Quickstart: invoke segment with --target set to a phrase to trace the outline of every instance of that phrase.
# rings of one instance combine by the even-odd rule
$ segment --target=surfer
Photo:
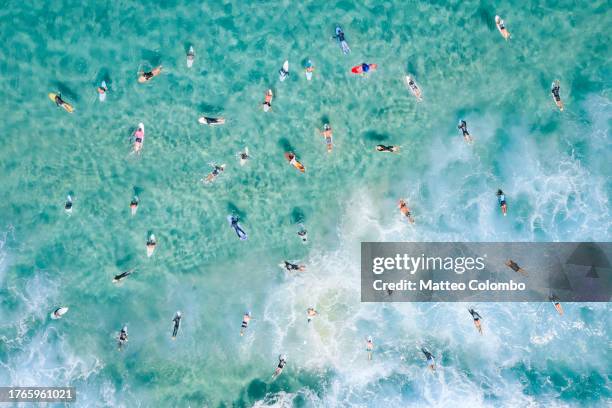
[[[67,195],[67,196],[64,208],[65,210],[68,214],[72,213],[73,205],[73,201],[71,195]]]
[[[507,40],[509,39],[510,35],[509,31],[506,29],[505,25],[504,20],[502,20],[500,16],[496,15],[495,18],[495,22],[498,29],[501,35]]]
[[[398,204],[398,208],[399,208],[401,213],[406,217],[407,217],[410,223],[414,223],[414,218],[413,218],[410,210],[405,200],[404,199],[400,199]]]
[[[308,308],[307,311],[307,322],[310,323],[313,318],[319,314],[314,308]]]
[[[497,195],[499,204],[503,215],[506,216],[507,212],[507,205],[505,197],[505,195],[501,189],[498,189],[497,193],[495,194]]]
[[[409,89],[417,99],[419,101],[423,100],[422,99],[422,93],[420,89],[412,77],[412,76],[408,75],[405,77],[406,83]]]
[[[274,379],[279,376],[282,372],[286,363],[286,356],[284,355],[279,355],[279,362],[272,376],[273,380]]]
[[[480,334],[482,335],[482,328],[480,320],[482,317],[472,308],[468,309],[468,310],[472,317],[474,322],[474,324]]]
[[[212,164],[213,168],[212,172],[208,174],[206,178],[202,180],[205,184],[207,183],[211,183],[215,178],[221,174],[224,170],[225,165],[223,165],[219,166],[213,163]]]
[[[217,118],[209,117],[205,117],[203,116],[198,119],[198,123],[205,125],[213,126],[225,124],[225,118],[221,117]]]
[[[302,225],[300,225],[300,229],[298,230],[297,234],[301,239],[303,243],[307,243],[308,238],[307,237],[307,232],[306,228]]]
[[[241,166],[244,166],[249,159],[250,159],[248,147],[245,147],[244,151],[238,152],[237,155],[238,158]]]
[[[290,165],[291,165],[303,173],[305,172],[305,167],[296,159],[296,155],[292,152],[286,152],[285,154],[285,158],[289,161]]]
[[[281,265],[289,272],[296,271],[302,272],[306,269],[305,265],[302,265],[294,264],[285,260],[284,263],[284,267],[282,263]]]
[[[398,152],[400,148],[399,146],[392,146],[394,145],[388,146],[380,144],[376,146],[376,150],[380,152]]]
[[[149,238],[147,240],[146,245],[147,251],[147,255],[148,257],[152,256],[156,248],[156,240],[154,234],[150,234]]]
[[[366,340],[366,349],[368,356],[368,360],[372,360],[372,355],[374,346],[372,337],[370,336],[368,336]]]
[[[312,78],[313,73],[315,69],[315,68],[311,60],[309,60],[306,62],[305,69],[306,77],[309,82]]]
[[[118,336],[118,349],[121,350],[124,345],[128,342],[128,338],[127,325],[125,325],[121,330]]]
[[[195,59],[195,52],[193,46],[190,46],[186,57],[187,63],[187,67],[190,68],[191,68]]]
[[[552,96],[555,103],[560,110],[561,111],[563,111],[564,107],[563,103],[561,100],[559,92],[560,92],[560,84],[559,80],[555,80],[552,84],[551,89]]]
[[[134,140],[133,145],[133,152],[137,154],[140,152],[143,146],[143,142],[145,135],[144,129],[144,125],[143,123],[139,123],[137,130],[133,133]]]
[[[279,77],[280,81],[284,81],[289,75],[289,64],[287,60],[285,60],[282,67],[279,70]]]
[[[240,240],[246,240],[247,238],[247,234],[242,228],[239,223],[239,218],[238,216],[230,215],[228,219],[232,228],[233,228]]]
[[[351,69],[351,73],[352,72],[356,74],[366,75],[368,72],[372,71],[372,72],[377,69],[377,64],[371,63],[373,64],[363,63],[360,65],[356,66]]]
[[[326,123],[324,126],[322,131],[319,131],[325,139],[325,142],[327,147],[327,151],[330,152],[332,151],[332,146],[333,148],[332,141],[332,135],[333,137],[332,129],[330,125]]]
[[[105,81],[102,81],[100,85],[100,86],[97,87],[97,91],[99,94],[99,99],[100,101],[104,101],[106,97],[106,94],[108,90],[108,88]]]
[[[140,71],[139,74],[138,82],[142,83],[146,82],[150,80],[161,73],[162,67],[161,65],[148,72]]]
[[[135,271],[135,267],[131,269],[123,272],[119,274],[115,275],[112,281],[113,283],[117,283],[126,278],[130,275]]]
[[[563,316],[563,309],[560,303],[560,301],[558,297],[556,295],[552,294],[549,297],[549,299],[553,304],[559,315]]]
[[[54,100],[55,102],[58,107],[63,107],[67,104],[62,98],[60,93],[59,92],[55,95]]]
[[[346,40],[345,39],[345,35],[341,27],[340,26],[336,26],[335,30],[335,34],[332,38],[338,39],[337,40],[342,50],[345,55],[349,53],[350,53],[350,49]]]
[[[52,312],[51,317],[53,319],[59,319],[70,309],[67,307],[63,307],[63,306],[58,308]]]
[[[251,314],[248,310],[243,316],[240,333],[240,337],[244,335],[244,331],[248,328],[248,325],[251,319]]]
[[[436,369],[434,356],[427,350],[425,348],[421,348],[421,350],[424,354],[427,360],[428,367],[433,371],[437,370]]]
[[[520,273],[525,276],[528,276],[528,273],[515,262],[513,260],[509,259],[509,260],[505,262],[505,265],[509,267],[516,272]]]
[[[272,109],[271,104],[273,97],[273,93],[271,89],[270,89],[266,92],[265,96],[265,100],[263,104],[262,105],[264,111],[267,112]]]
[[[172,320],[174,323],[172,337],[173,341],[176,337],[180,326],[180,323],[182,316],[180,311],[177,311],[173,319]]]
[[[138,207],[139,203],[139,199],[137,195],[135,195],[131,201],[130,203],[130,207],[132,216],[133,216],[136,214]]]
[[[469,132],[467,128],[467,122],[463,120],[460,120],[458,127],[462,132],[464,138],[467,143],[472,143],[473,139]]]

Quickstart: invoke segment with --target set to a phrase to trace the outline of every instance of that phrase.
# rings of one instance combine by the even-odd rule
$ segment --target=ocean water
[[[77,386],[77,406],[160,407],[404,407],[603,406],[611,403],[610,304],[566,304],[562,319],[549,304],[478,304],[484,319],[484,336],[477,335],[464,304],[360,304],[359,249],[360,241],[610,241],[611,137],[610,3],[606,1],[369,1],[229,1],[5,2],[0,14],[0,275],[0,385]],[[141,121],[147,131],[141,156],[130,155],[130,135]],[[409,71],[423,89],[424,100],[418,104],[401,81]],[[336,24],[342,24],[352,52],[346,57],[331,37]],[[239,242],[225,217],[238,213],[250,239]],[[307,272],[293,277],[277,266],[286,258],[307,264]],[[137,83],[137,71],[163,64],[163,73],[145,85]],[[395,208],[400,196],[407,199],[417,223],[408,226]],[[432,376],[418,349],[423,344],[436,355],[440,370]],[[329,155],[318,131],[326,121],[334,128],[334,150]],[[46,94],[59,91],[75,108],[73,115],[55,107]],[[214,163],[226,163],[226,171],[210,186],[200,182]],[[560,113],[551,100],[550,82],[559,78],[565,110]],[[350,68],[363,62],[378,63],[378,70],[363,78],[350,74]],[[211,129],[196,122],[200,115],[227,117],[227,125]],[[294,150],[307,169],[302,175],[285,162],[283,152]],[[114,338],[125,323],[131,336],[125,350],[118,353]],[[510,206],[507,218],[499,214],[495,191],[503,188]],[[513,37],[504,42],[492,21],[499,13]],[[170,339],[174,311],[183,311],[182,327],[175,342]],[[284,373],[274,382],[270,377],[282,352],[289,357]],[[476,143],[465,145],[456,125],[464,118]],[[137,271],[120,286],[111,284],[112,276],[131,267]],[[273,110],[265,114],[260,108],[266,89],[274,90]],[[145,243],[150,232],[159,240],[154,257],[146,258]],[[400,154],[376,153],[377,143],[402,145]],[[238,334],[245,309],[255,317],[243,338]],[[110,87],[105,103],[99,103],[95,87],[104,79]],[[247,145],[253,158],[242,168],[234,155]],[[371,334],[376,345],[372,362],[367,360],[363,340]],[[71,308],[62,320],[49,320],[49,313],[61,304]],[[290,63],[290,78],[280,83],[277,72],[286,58]],[[128,206],[135,190],[141,199],[137,215],[131,218]],[[309,244],[303,245],[296,234],[300,221],[309,229]],[[302,65],[310,58],[316,67],[312,81],[306,81]],[[197,51],[194,66],[188,69],[184,57],[190,44]],[[62,207],[69,192],[74,198],[74,212],[68,217]],[[308,324],[304,313],[314,306],[321,314]]]

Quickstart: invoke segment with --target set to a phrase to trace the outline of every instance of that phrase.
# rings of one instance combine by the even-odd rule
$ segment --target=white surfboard
[[[289,64],[288,60],[285,60],[282,67],[279,71],[279,75],[280,81],[284,81],[289,75]]]
[[[67,313],[69,309],[68,307],[60,307],[50,314],[51,319],[60,319],[63,315]]]
[[[414,95],[417,100],[418,101],[422,101],[422,92],[420,88],[412,76],[408,75],[406,75],[404,79],[405,84],[410,92]],[[412,82],[413,86],[410,85],[410,82]]]
[[[104,102],[106,98],[106,92],[102,93],[99,93],[99,100],[100,102]],[[100,85],[101,88],[108,89],[108,88],[105,81],[103,80]]]
[[[153,254],[156,248],[156,245],[152,246],[148,246],[147,244],[147,257],[151,257]],[[154,235],[155,234],[151,234],[148,241],[152,241],[152,242],[156,243],[156,239]]]
[[[193,66],[193,63],[195,59],[195,52],[193,46],[190,46],[189,50],[187,54],[187,60],[186,58],[187,67],[190,68]]]

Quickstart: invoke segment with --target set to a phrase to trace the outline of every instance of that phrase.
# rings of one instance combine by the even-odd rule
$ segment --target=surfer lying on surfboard
[[[462,131],[462,136],[463,134],[464,139],[468,144],[473,142],[473,139],[469,132],[467,128],[467,122],[461,119],[457,127]]]
[[[507,266],[513,270],[518,273],[520,273],[525,276],[528,276],[528,273],[515,262],[512,260],[510,259],[506,261],[505,264]]]
[[[119,334],[117,339],[118,341],[118,350],[120,350],[121,351],[123,346],[128,342],[128,336],[127,325],[123,326]]]
[[[147,255],[149,257],[151,257],[153,254],[156,248],[157,242],[156,244],[156,239],[154,234],[150,234],[150,235],[146,243]]]
[[[374,347],[372,336],[368,336],[366,340],[366,351],[368,355],[368,360],[372,360],[372,354]]]
[[[244,331],[248,328],[248,325],[251,319],[251,314],[248,310],[243,316],[242,322],[241,325],[240,336],[242,336],[244,335]]]
[[[267,112],[272,109],[271,104],[271,102],[273,98],[273,94],[271,89],[270,89],[266,92],[265,96],[265,100],[263,104],[262,105],[264,112]]]
[[[216,177],[221,174],[224,170],[225,165],[224,164],[219,166],[213,163],[212,162],[213,169],[211,173],[209,173],[205,179],[202,179],[203,183],[207,184],[213,182]]]
[[[232,229],[233,229],[241,241],[242,240],[247,240],[248,238],[247,234],[243,229],[239,223],[239,218],[238,216],[230,215],[229,217],[228,215],[228,220]]]
[[[57,94],[51,93],[48,95],[50,99],[54,102],[55,102],[56,106],[61,107],[65,110],[70,113],[72,113],[74,109],[71,104],[70,104],[62,99],[61,94],[58,92]]]
[[[143,123],[139,123],[137,130],[133,133],[134,140],[133,145],[133,153],[138,154],[141,150],[143,146],[144,137],[145,137],[144,125]]]
[[[557,79],[552,83],[551,90],[552,96],[555,103],[561,112],[562,110],[563,112],[564,106],[562,100],[561,102],[560,93],[560,83]]]
[[[331,125],[327,124],[324,124],[324,126],[323,130],[319,131],[325,139],[325,141],[327,148],[327,152],[331,152],[333,147],[332,142],[332,135],[333,137]]]
[[[349,53],[350,53],[350,47],[349,47],[347,42],[345,39],[345,35],[341,27],[340,26],[336,26],[335,30],[335,34],[332,38],[336,38],[338,42],[342,50],[342,51],[345,55]]]
[[[248,147],[245,147],[243,151],[237,153],[237,156],[239,160],[241,166],[244,166],[250,158],[249,151]]]
[[[498,189],[497,194],[499,204],[503,215],[506,216],[507,212],[507,205],[505,197],[505,195],[501,189]]]
[[[305,171],[305,167],[296,159],[296,155],[295,154],[291,152],[287,152],[286,154],[285,152],[285,157],[289,162],[290,164],[301,172],[304,173]]]
[[[510,38],[510,34],[508,30],[506,29],[505,25],[504,20],[502,20],[500,16],[496,15],[495,18],[495,22],[498,29],[501,35],[507,40]]]
[[[310,323],[313,318],[319,314],[314,308],[311,307],[307,309],[307,322]]]
[[[558,313],[562,316],[563,314],[563,309],[560,303],[560,301],[558,297],[556,295],[552,294],[553,295],[549,296],[549,299],[553,304]]]
[[[130,203],[131,214],[133,217],[136,213],[138,208],[139,203],[139,199],[138,196],[134,196]]]
[[[414,223],[414,218],[413,218],[410,210],[405,200],[404,199],[400,199],[398,204],[398,208],[399,208],[401,213],[408,219],[410,223]]]
[[[359,65],[352,67],[351,72],[355,74],[365,75],[369,72],[374,72],[377,68],[377,64],[371,63],[373,64],[363,63]]]
[[[191,68],[195,59],[195,52],[193,46],[190,46],[186,56],[187,66],[189,68]]]
[[[473,319],[474,324],[480,334],[482,335],[482,328],[480,320],[483,318],[472,308],[469,308],[468,310],[471,315]]]
[[[138,83],[142,83],[146,82],[150,80],[161,73],[162,67],[161,65],[148,72],[140,71],[139,74]]]
[[[106,98],[106,94],[108,90],[108,88],[106,82],[103,80],[100,85],[101,86],[97,87],[97,91],[99,95],[99,98],[100,102],[104,102]]]
[[[180,311],[177,311],[172,321],[174,322],[173,329],[172,337],[173,341],[176,337],[180,326],[180,323],[182,316]]]
[[[419,87],[414,80],[412,76],[408,75],[405,78],[406,84],[413,95],[416,97],[417,101],[421,101],[422,99],[422,93]]]
[[[421,350],[425,356],[427,360],[428,368],[429,368],[433,371],[437,370],[436,369],[434,357],[429,351],[424,348],[421,348]]]
[[[380,144],[376,146],[376,150],[380,152],[398,152],[400,148],[399,146],[392,146],[394,145],[388,146]]]
[[[284,355],[279,355],[279,362],[276,369],[275,370],[273,376],[272,374],[272,379],[274,379],[279,376],[282,372],[286,363],[286,356]]]
[[[285,260],[283,264],[279,265],[290,272],[297,271],[302,272],[306,269],[305,265],[302,265],[294,264]]]
[[[203,116],[198,119],[199,123],[204,125],[215,126],[225,124],[225,118],[222,117],[218,118],[207,117]]]
[[[67,214],[68,212],[68,214],[72,213],[73,205],[73,200],[71,196],[72,195],[67,195],[67,196],[64,208]]]
[[[114,276],[112,283],[118,283],[129,276],[130,275],[135,271],[135,267],[131,269],[123,272]]]

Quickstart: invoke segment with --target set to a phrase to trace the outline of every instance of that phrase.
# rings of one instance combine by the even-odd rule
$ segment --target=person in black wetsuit
[[[460,120],[458,127],[462,132],[464,138],[467,143],[471,143],[473,140],[467,128],[467,122],[463,120]]]
[[[279,355],[279,362],[276,368],[272,377],[273,379],[279,376],[282,372],[286,363],[286,356],[284,355]]]
[[[173,319],[174,324],[173,329],[172,337],[173,341],[176,337],[180,326],[180,323],[182,316],[180,311],[177,311]]]
[[[305,270],[305,266],[304,265],[300,265],[294,264],[285,260],[284,263],[284,268],[288,271],[290,272],[295,271],[299,271],[301,272]]]
[[[475,326],[481,335],[482,333],[482,329],[480,320],[483,318],[472,308],[468,309],[468,310],[472,317],[475,325]]]
[[[376,146],[377,151],[382,152],[395,152],[399,151],[399,146],[388,146],[380,144]]]

